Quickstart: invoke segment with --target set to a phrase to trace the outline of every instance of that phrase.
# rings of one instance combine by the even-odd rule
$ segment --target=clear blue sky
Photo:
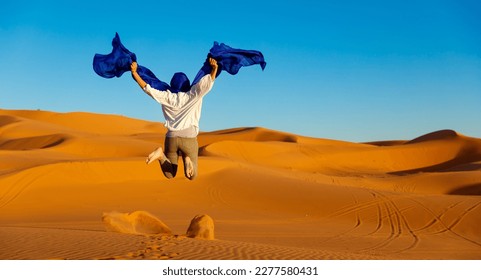
[[[453,129],[468,136],[481,137],[481,1],[413,1],[409,0],[391,1],[309,1],[303,0],[274,2],[257,0],[227,1],[93,1],[36,1],[2,0],[0,15],[0,109],[39,109],[63,112],[82,111],[115,114],[163,122],[160,106],[141,91],[129,75],[112,79],[101,78],[92,71],[92,59],[95,53],[105,54],[111,52],[111,40],[118,31],[124,44],[137,55],[140,64],[147,66],[161,79],[169,80],[174,72],[183,71],[193,80],[214,41],[224,42],[232,47],[262,51],[267,62],[265,72],[256,66],[244,68],[235,77],[222,72],[212,91],[205,97],[200,129],[206,131],[245,126],[260,126],[308,136],[353,141],[408,139],[440,129]]]

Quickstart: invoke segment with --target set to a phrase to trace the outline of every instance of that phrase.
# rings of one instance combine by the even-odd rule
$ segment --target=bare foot
[[[192,178],[194,175],[194,167],[193,163],[189,157],[185,157],[185,161],[184,162],[185,164],[186,174],[188,178]]]
[[[161,147],[159,147],[151,153],[149,155],[146,160],[146,163],[149,164],[156,160],[161,159],[164,157],[163,151]]]

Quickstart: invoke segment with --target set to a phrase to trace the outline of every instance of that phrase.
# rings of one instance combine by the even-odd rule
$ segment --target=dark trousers
[[[164,174],[167,178],[171,179],[175,177],[177,172],[179,154],[182,158],[184,163],[184,174],[188,179],[193,180],[197,176],[198,156],[198,145],[197,138],[171,137],[165,137],[164,152],[167,159],[160,163],[162,170]],[[185,160],[186,156],[190,158],[193,164],[194,168],[194,172],[193,176],[189,177],[186,172],[186,167]]]

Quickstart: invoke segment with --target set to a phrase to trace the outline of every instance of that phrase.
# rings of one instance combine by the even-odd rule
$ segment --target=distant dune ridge
[[[0,110],[0,259],[481,259],[481,139],[467,136],[452,130],[434,131],[416,138],[360,143],[307,137],[263,128],[235,128],[199,134],[199,177],[192,181],[179,174],[175,179],[167,180],[163,175],[158,164],[145,165],[145,156],[162,144],[166,131],[162,123],[145,121],[121,116],[78,112],[66,113],[26,110]],[[212,227],[212,232],[201,237],[200,231],[187,227],[197,213],[206,213],[215,219],[215,239],[213,234],[214,220],[210,219],[205,228]]]

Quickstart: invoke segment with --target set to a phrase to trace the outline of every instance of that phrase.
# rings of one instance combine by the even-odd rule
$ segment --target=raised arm
[[[197,83],[192,86],[189,92],[189,96],[203,96],[207,94],[211,89],[215,80],[218,70],[218,65],[216,60],[212,58],[208,57],[208,61],[212,69],[211,68],[211,73],[203,76]]]
[[[142,89],[144,89],[147,84],[139,75],[137,72],[138,65],[137,62],[133,61],[131,65],[131,71],[133,79],[135,80]]]
[[[217,61],[215,59],[211,58],[209,58],[209,62],[212,68],[211,72],[210,74],[213,81],[215,80],[217,73],[218,68]]]

